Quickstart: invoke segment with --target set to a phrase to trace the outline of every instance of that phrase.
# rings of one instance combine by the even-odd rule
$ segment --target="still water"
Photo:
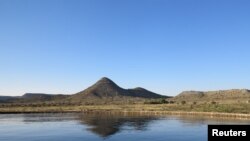
[[[200,117],[195,117],[159,116],[132,115],[110,114],[0,114],[0,141],[104,141],[102,140],[111,141],[207,141],[207,124],[249,124],[250,121],[242,120],[237,120],[215,119]]]

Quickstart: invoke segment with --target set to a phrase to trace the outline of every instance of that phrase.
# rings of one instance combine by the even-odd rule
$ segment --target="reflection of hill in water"
[[[155,117],[145,116],[132,115],[110,114],[96,113],[94,114],[84,114],[80,115],[80,117],[81,123],[90,127],[88,130],[102,137],[107,137],[117,133],[122,130],[122,127],[127,126],[131,127],[135,130],[146,130],[149,123],[155,119],[157,119]]]
[[[157,120],[165,120],[167,124],[172,121],[180,123],[183,126],[197,126],[209,124],[227,124],[227,123],[231,124],[235,123],[240,124],[249,124],[250,120],[237,120],[229,118],[230,119],[222,118],[212,118],[200,116],[179,116],[169,115],[158,117],[153,115],[149,115],[127,114],[107,114],[103,113],[88,113],[84,114],[76,113],[62,113],[54,114],[56,113],[46,114],[21,114],[13,116],[14,115],[0,115],[1,121],[8,121],[12,120],[26,122],[63,122],[76,121],[85,126],[89,126],[88,130],[93,133],[97,135],[105,138],[125,130],[140,130],[140,131],[148,129],[150,123]]]
[[[220,123],[227,124],[248,124],[250,123],[250,119],[238,119],[232,118],[218,117],[214,117],[198,116],[178,116],[178,119],[177,116],[175,116],[175,119],[180,121],[184,126],[195,126],[199,125],[216,124],[222,124]]]

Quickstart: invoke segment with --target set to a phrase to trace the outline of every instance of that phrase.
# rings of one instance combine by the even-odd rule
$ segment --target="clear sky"
[[[140,86],[158,93],[166,95],[175,95],[185,90],[211,90],[241,88],[250,88],[250,0],[245,0],[0,0],[0,95],[21,95],[27,92],[60,93],[71,94],[86,88],[104,76],[108,77],[124,88],[131,88]]]

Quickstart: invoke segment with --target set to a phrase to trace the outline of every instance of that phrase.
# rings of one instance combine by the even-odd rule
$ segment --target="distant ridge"
[[[17,97],[7,96],[0,96],[0,103],[4,103],[12,101],[17,99]]]
[[[36,93],[25,93],[21,98],[21,100],[26,101],[32,101],[30,100],[35,101],[49,101],[63,99],[69,96],[65,95],[59,94],[54,95],[56,94],[52,94]]]
[[[185,91],[181,93],[172,99],[177,100],[194,101],[224,101],[229,100],[233,101],[238,100],[246,100],[250,98],[250,90],[246,89],[230,89],[232,90],[227,90],[211,91],[207,91],[201,92],[203,91]]]
[[[58,100],[62,100],[68,97],[68,95],[56,94],[52,94],[36,93],[25,93],[24,95],[20,96],[0,96],[0,102],[3,103],[25,103],[38,102],[53,101]]]

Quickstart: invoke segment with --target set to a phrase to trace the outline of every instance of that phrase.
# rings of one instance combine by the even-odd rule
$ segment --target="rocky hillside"
[[[111,80],[105,77],[101,79],[93,85],[88,88],[69,97],[69,99],[79,101],[79,100],[90,99],[94,99],[121,98],[151,98],[166,98],[166,96],[161,95],[154,93],[142,88],[128,89],[124,89],[120,87]]]
[[[185,91],[181,93],[175,97],[174,96],[173,100],[180,101],[199,101],[208,102],[215,101],[232,102],[246,101],[250,100],[250,90],[244,89],[231,89],[233,90],[228,90],[210,91],[205,92],[199,91]]]

